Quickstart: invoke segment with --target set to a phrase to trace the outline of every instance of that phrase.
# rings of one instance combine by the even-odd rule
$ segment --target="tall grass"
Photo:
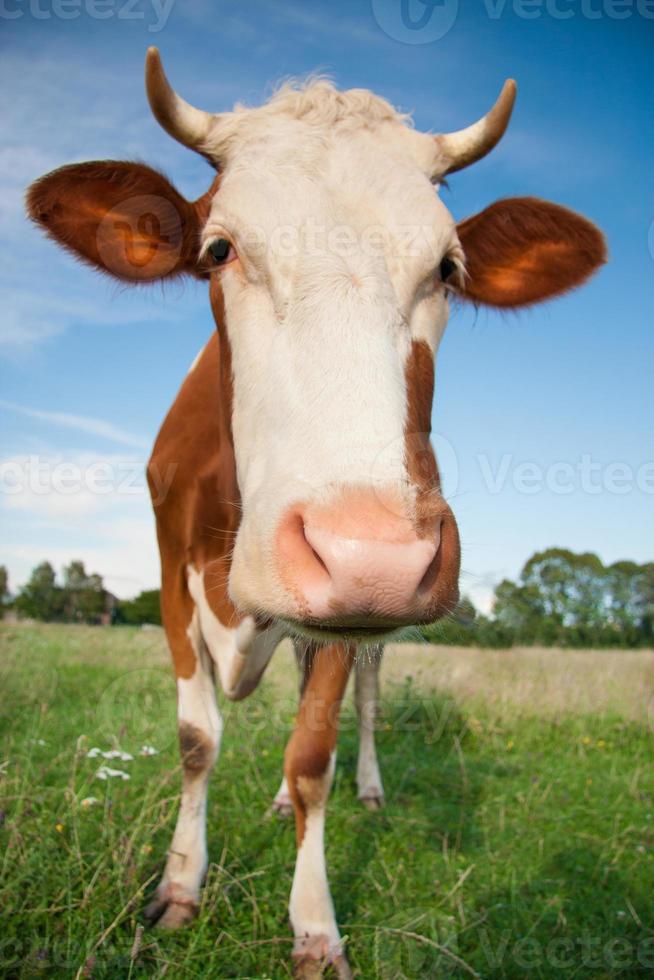
[[[652,652],[486,651],[408,646],[391,649],[384,660],[383,709],[377,738],[388,806],[378,814],[359,807],[354,784],[356,728],[351,704],[346,705],[327,831],[328,864],[338,917],[353,966],[363,978],[502,977],[647,977],[654,971],[654,775],[650,710],[654,660]],[[279,780],[296,701],[294,668],[289,650],[280,649],[261,688],[243,705],[224,704],[225,736],[211,791],[209,814],[210,867],[198,921],[176,935],[143,929],[142,911],[161,871],[176,814],[179,779],[173,680],[161,631],[5,625],[0,630],[1,747],[0,760],[0,974],[4,977],[289,977],[290,942],[286,909],[294,859],[293,824],[265,817]],[[89,758],[92,747],[129,752],[133,760]],[[126,772],[131,778],[96,778],[101,764]]]

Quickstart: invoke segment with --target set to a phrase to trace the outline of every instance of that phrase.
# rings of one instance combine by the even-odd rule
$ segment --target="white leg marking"
[[[183,764],[182,791],[179,814],[164,873],[155,898],[148,911],[149,917],[168,927],[177,927],[192,918],[199,899],[200,889],[207,867],[206,824],[206,809],[209,778],[218,753],[222,732],[222,722],[216,703],[212,664],[200,636],[197,613],[195,612],[188,632],[197,656],[196,671],[190,679],[178,679],[178,721]]]
[[[284,776],[270,808],[270,813],[275,813],[281,817],[290,817],[293,813],[293,806],[286,777]]]
[[[359,725],[359,749],[357,771],[358,798],[370,809],[378,809],[383,805],[384,795],[375,742],[375,726],[377,717],[379,693],[378,677],[383,650],[379,648],[374,650],[362,650],[355,666],[355,701]]]
[[[187,573],[189,590],[197,608],[202,636],[207,646],[212,659],[217,666],[221,685],[226,696],[231,699],[238,700],[248,695],[257,685],[273,653],[285,635],[284,627],[277,624],[261,632],[257,629],[252,617],[246,617],[237,628],[226,627],[220,621],[207,602],[204,585],[204,572],[197,572],[192,566],[188,566]]]
[[[312,786],[311,795],[313,799],[307,807],[305,833],[297,853],[295,870],[289,905],[290,917],[296,939],[294,952],[296,956],[308,951],[318,952],[318,958],[336,958],[343,953],[327,877],[324,850],[324,832],[326,803],[333,779],[336,753],[332,753],[327,771],[316,780],[298,776],[299,789],[302,794],[302,783],[320,784],[317,793]],[[316,943],[322,944],[320,949],[316,950]]]

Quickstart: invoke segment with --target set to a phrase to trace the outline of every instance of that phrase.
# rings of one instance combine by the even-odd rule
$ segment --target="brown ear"
[[[142,164],[116,161],[99,161],[65,166],[46,175],[32,184],[27,193],[27,208],[30,218],[42,227],[50,237],[81,259],[123,281],[146,282],[178,275],[187,272],[194,273],[199,243],[202,198],[194,204],[185,200],[162,174]]]
[[[498,201],[483,211],[463,221],[456,229],[466,257],[467,278],[461,293],[465,298],[477,303],[503,308],[518,308],[560,295],[584,282],[607,258],[606,244],[603,235],[596,226],[578,214],[560,206],[534,198],[512,198]]]

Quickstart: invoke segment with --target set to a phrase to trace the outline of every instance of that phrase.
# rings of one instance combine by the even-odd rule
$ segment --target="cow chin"
[[[429,513],[420,521],[409,517],[396,498],[356,489],[340,496],[337,504],[315,506],[300,503],[287,508],[263,551],[260,536],[249,532],[246,518],[237,539],[230,575],[230,596],[240,611],[253,616],[257,622],[283,621],[291,632],[316,641],[373,643],[398,638],[406,627],[430,623],[450,613],[457,604],[460,555],[458,532],[453,513],[441,498],[430,500]]]

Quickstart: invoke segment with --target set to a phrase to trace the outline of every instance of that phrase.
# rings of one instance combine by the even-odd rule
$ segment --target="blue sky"
[[[49,558],[58,566],[79,556],[122,597],[158,583],[158,557],[142,473],[150,443],[190,363],[213,329],[204,287],[191,283],[165,289],[125,290],[77,265],[23,220],[22,196],[29,181],[63,163],[96,158],[140,158],[164,170],[186,196],[196,197],[206,189],[210,173],[204,161],[167,138],[150,115],[142,85],[145,47],[158,45],[173,84],[190,101],[213,112],[230,108],[236,100],[257,105],[281,77],[327,71],[341,87],[369,87],[413,114],[419,129],[438,131],[466,126],[490,107],[505,77],[516,77],[520,91],[512,124],[500,147],[480,164],[454,176],[443,200],[460,219],[502,196],[533,194],[570,206],[594,219],[608,236],[612,260],[587,287],[568,297],[515,317],[465,309],[453,314],[439,357],[434,415],[435,441],[463,540],[463,589],[486,609],[494,582],[517,571],[533,550],[553,545],[597,551],[604,560],[652,560],[654,473],[652,437],[652,285],[654,281],[654,123],[651,64],[654,38],[654,4],[639,0],[529,0],[438,0],[423,34],[402,25],[399,0],[314,1],[222,0],[104,0],[5,0],[2,9],[0,83],[5,97],[0,129],[0,179],[3,301],[0,322],[2,537],[0,556],[16,589],[39,559]],[[421,0],[409,0],[416,21],[425,10]]]

